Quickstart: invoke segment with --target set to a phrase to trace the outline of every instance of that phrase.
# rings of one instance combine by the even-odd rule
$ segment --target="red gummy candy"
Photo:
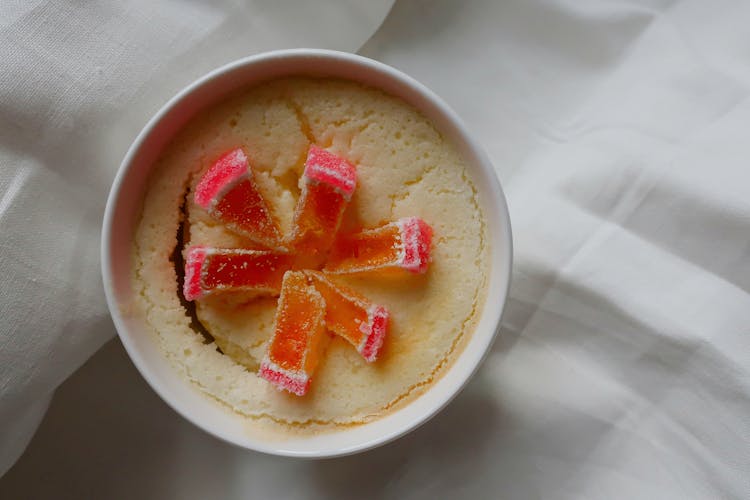
[[[280,233],[264,199],[258,189],[248,165],[248,158],[240,147],[225,154],[215,162],[200,180],[195,190],[194,199],[197,204],[208,211],[211,216],[225,223],[228,228],[252,240],[274,249],[279,246]]]
[[[279,252],[241,249],[226,249],[201,246],[195,246],[188,249],[185,261],[184,295],[186,300],[192,301],[217,292],[248,292],[259,295],[277,295],[280,291],[284,273],[292,267],[294,259],[291,255]]]

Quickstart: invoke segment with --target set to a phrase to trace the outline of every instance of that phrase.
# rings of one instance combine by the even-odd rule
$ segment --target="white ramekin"
[[[497,332],[509,287],[512,258],[511,226],[505,199],[491,163],[483,150],[471,136],[457,115],[434,93],[407,75],[382,63],[352,54],[325,50],[296,49],[265,53],[245,58],[219,68],[186,87],[162,107],[143,129],[129,149],[120,167],[110,192],[104,216],[101,251],[103,283],[111,315],[122,342],[138,370],[157,393],[182,416],[209,433],[237,446],[272,454],[297,457],[331,457],[354,453],[381,445],[402,435],[422,424],[448,404],[466,384],[489,351]],[[267,439],[249,432],[246,419],[213,402],[174,370],[142,320],[132,309],[131,260],[132,240],[150,170],[163,147],[188,120],[199,111],[219,101],[232,91],[268,80],[291,75],[324,76],[357,81],[399,97],[414,106],[430,119],[441,133],[456,145],[468,164],[488,226],[491,255],[486,303],[477,326],[464,349],[446,372],[422,395],[404,407],[368,424],[304,438]]]

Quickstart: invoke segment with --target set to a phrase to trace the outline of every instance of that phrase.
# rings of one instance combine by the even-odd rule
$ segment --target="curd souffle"
[[[421,395],[446,370],[472,332],[484,305],[490,263],[487,230],[475,187],[461,156],[430,122],[408,103],[375,89],[342,80],[291,78],[271,81],[242,91],[192,118],[163,151],[152,173],[134,240],[133,278],[138,308],[173,366],[207,395],[246,418],[251,425],[303,433],[359,424],[374,420]],[[387,336],[377,362],[369,363],[343,339],[333,337],[315,373],[309,392],[301,397],[279,391],[256,374],[273,333],[277,297],[248,300],[218,295],[188,303],[181,294],[183,250],[195,245],[229,248],[261,248],[230,230],[195,204],[192,194],[201,177],[222,154],[237,147],[246,152],[256,182],[283,234],[290,233],[295,205],[300,194],[299,181],[311,143],[346,159],[357,167],[357,187],[345,213],[342,228],[373,227],[405,217],[420,217],[433,228],[431,260],[426,274],[403,276],[336,276],[337,281],[389,310],[390,320]]]

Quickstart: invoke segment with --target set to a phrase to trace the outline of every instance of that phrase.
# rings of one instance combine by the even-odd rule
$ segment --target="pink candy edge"
[[[433,230],[425,221],[418,217],[410,217],[398,220],[404,252],[401,267],[411,272],[420,274],[426,272],[429,262],[431,242]]]
[[[308,152],[308,156],[305,164],[304,177],[318,182],[327,184],[341,191],[345,196],[350,197],[353,193],[356,187],[356,170],[354,166],[344,159],[314,145],[311,145]]]
[[[307,375],[294,373],[274,366],[269,360],[264,360],[261,365],[259,372],[259,376],[271,383],[280,390],[285,390],[298,396],[303,396],[309,388],[311,380]]]
[[[213,201],[223,193],[227,187],[248,173],[248,162],[247,157],[241,148],[237,148],[226,153],[218,159],[204,175],[199,182],[195,190],[194,199],[197,204],[205,209],[210,209]]]
[[[186,300],[191,301],[203,297],[203,290],[201,285],[202,269],[207,256],[207,251],[205,247],[201,246],[194,246],[189,249],[187,255],[185,262],[185,276],[183,288],[183,293]]]
[[[368,363],[376,360],[384,342],[389,319],[389,314],[387,309],[383,306],[375,305],[372,314],[370,331],[365,341],[365,343],[360,353]]]

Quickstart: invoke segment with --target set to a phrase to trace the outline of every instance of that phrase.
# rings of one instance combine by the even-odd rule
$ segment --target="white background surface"
[[[347,498],[353,496],[415,498],[747,498],[750,494],[750,121],[750,4],[738,1],[635,1],[603,2],[505,0],[494,2],[399,2],[362,53],[391,64],[423,81],[451,104],[486,145],[508,194],[516,245],[515,279],[500,339],[474,382],[440,415],[413,434],[386,447],[354,457],[320,462],[302,462],[266,457],[234,449],[207,436],[178,418],[141,381],[115,341],[65,384],[27,453],[0,482],[0,496],[69,496],[195,498],[224,494],[230,498]],[[48,102],[38,109],[54,109],[51,91],[35,94],[19,105],[21,92],[2,99],[2,118],[15,109],[18,136],[8,136],[8,122],[0,122],[3,141],[3,200],[8,199],[7,155],[58,165],[63,178],[77,156],[56,156],[58,129],[50,133],[45,154],[32,155],[42,141],[23,125],[29,103]],[[23,261],[3,232],[0,257],[3,284],[28,261],[26,277],[40,275],[32,255]],[[117,137],[108,133],[111,158],[124,151],[131,136],[148,116],[135,114]],[[80,299],[99,323],[85,323],[102,340],[112,333],[98,302]],[[17,230],[22,242],[31,227],[52,231],[30,214],[50,214],[48,206],[21,205],[32,223]],[[49,326],[18,315],[25,333],[54,339]],[[91,189],[104,191],[113,168],[91,163],[83,178],[104,169]],[[206,61],[208,50],[190,56],[203,71],[224,61]],[[3,323],[14,310],[3,285]],[[27,388],[15,392],[36,402],[41,392]],[[91,226],[89,238],[95,260],[97,230]],[[185,81],[157,87],[168,95]],[[0,336],[0,355],[7,356],[7,340]],[[8,409],[5,383],[0,413]],[[10,78],[0,76],[0,89],[6,90]],[[15,197],[0,212],[12,213]],[[89,209],[95,214],[103,199],[98,198]],[[74,350],[65,336],[56,341]]]

